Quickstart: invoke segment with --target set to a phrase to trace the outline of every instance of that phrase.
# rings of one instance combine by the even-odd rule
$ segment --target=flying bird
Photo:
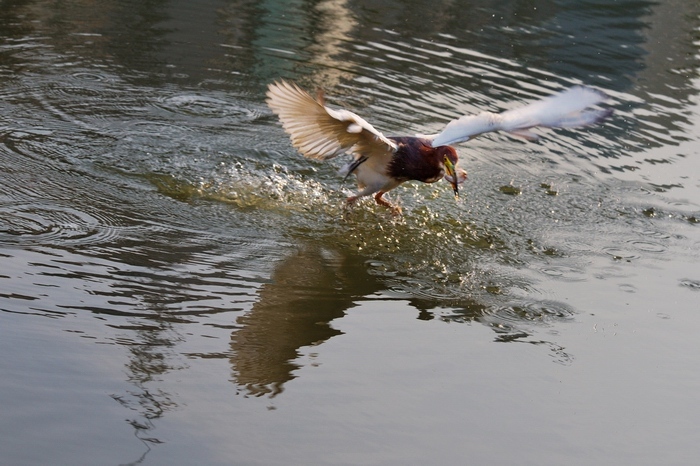
[[[483,112],[475,115],[465,115],[448,123],[440,133],[430,135],[387,137],[358,115],[345,109],[333,109],[327,106],[321,91],[315,98],[294,83],[279,81],[268,85],[267,102],[272,111],[278,115],[283,127],[290,136],[293,146],[305,157],[317,160],[328,160],[343,154],[349,154],[352,158],[339,172],[347,178],[351,173],[356,176],[359,188],[357,193],[347,198],[347,206],[366,196],[374,195],[376,203],[389,208],[400,214],[400,208],[392,204],[382,196],[409,179],[433,184],[444,177],[452,186],[456,198],[459,194],[459,187],[467,178],[467,171],[457,167],[459,154],[451,145],[461,143],[488,132],[503,131],[528,140],[537,140],[538,136],[529,130],[535,127],[570,128],[596,124],[611,114],[611,109],[590,108],[608,99],[605,94],[589,87],[577,86],[518,108],[500,113]]]

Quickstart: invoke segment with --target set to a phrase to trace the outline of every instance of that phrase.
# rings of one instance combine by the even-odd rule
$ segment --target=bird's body
[[[442,158],[445,153],[451,152],[449,146],[443,146],[442,150],[437,150],[430,145],[430,141],[424,138],[416,137],[388,137],[396,146],[396,150],[386,157],[356,157],[340,171],[347,176],[354,173],[362,190],[367,190],[367,195],[380,191],[387,192],[405,181],[414,180],[430,183],[436,182],[445,176],[445,170],[440,166],[443,162]]]
[[[294,146],[306,157],[319,160],[326,160],[345,153],[352,155],[352,160],[340,170],[346,177],[353,173],[358,181],[359,191],[346,199],[349,205],[358,199],[373,194],[378,204],[400,211],[382,197],[385,193],[410,180],[432,183],[444,178],[452,184],[455,195],[458,195],[458,186],[467,179],[466,171],[456,168],[458,156],[451,144],[463,142],[486,132],[503,131],[530,140],[538,139],[529,129],[538,126],[556,128],[585,126],[596,123],[611,114],[610,110],[587,109],[605,100],[605,94],[590,88],[579,86],[520,108],[497,114],[486,112],[475,115],[468,115],[452,121],[440,133],[429,136],[386,137],[358,115],[346,110],[336,110],[326,107],[321,94],[316,99],[295,85],[282,81],[268,85],[268,104],[279,117],[285,129],[290,135]]]
[[[433,147],[430,140],[420,137],[390,137],[397,145],[397,149],[392,158],[387,170],[389,176],[402,182],[411,180],[415,180],[427,183],[432,183],[438,181],[444,177],[446,170],[442,167],[443,159],[447,154],[457,159],[456,152],[453,148],[446,146]]]

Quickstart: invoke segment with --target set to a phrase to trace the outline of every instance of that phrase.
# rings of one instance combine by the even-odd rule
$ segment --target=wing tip
[[[315,98],[293,81],[288,81],[281,78],[268,83],[266,94],[266,103],[271,107],[270,103],[276,104],[283,100],[293,98],[297,99],[301,97],[309,99],[322,106],[325,106],[325,95],[323,89],[319,88]]]
[[[579,99],[586,102],[587,106],[595,105],[610,99],[610,96],[602,90],[586,85],[576,85],[560,93],[560,95],[564,95],[568,94],[576,96]]]
[[[611,108],[606,108],[598,110],[593,110],[590,112],[591,116],[590,121],[585,125],[592,125],[600,123],[610,118],[614,114],[614,110]]]

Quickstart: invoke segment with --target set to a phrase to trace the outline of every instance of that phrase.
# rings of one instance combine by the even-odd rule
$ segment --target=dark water
[[[391,2],[121,1],[12,1],[0,3],[0,450],[4,464],[692,464],[698,456],[700,279],[700,6],[696,1]],[[544,131],[538,144],[490,134],[460,147],[461,163],[471,174],[457,205],[448,184],[408,184],[391,193],[405,214],[397,219],[368,201],[345,214],[342,200],[354,187],[336,174],[339,165],[310,162],[299,157],[263,101],[267,82],[288,78],[310,89],[325,88],[330,103],[353,109],[386,134],[431,133],[463,113],[502,110],[581,82],[607,91],[616,115],[603,126],[580,131]]]

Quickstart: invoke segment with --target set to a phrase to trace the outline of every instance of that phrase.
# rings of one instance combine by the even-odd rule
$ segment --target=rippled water
[[[11,2],[0,9],[0,365],[0,451],[11,464],[681,464],[697,458],[695,393],[700,386],[696,329],[700,307],[700,151],[700,9],[695,2],[420,2],[141,2]],[[527,143],[502,135],[489,135],[460,146],[461,166],[470,172],[460,203],[454,201],[449,184],[407,184],[389,193],[405,212],[399,219],[368,201],[347,212],[342,201],[355,187],[336,173],[341,161],[323,164],[301,159],[264,103],[266,84],[283,77],[310,89],[324,88],[330,104],[355,110],[387,135],[430,133],[464,113],[503,110],[582,82],[605,90],[616,114],[602,126],[578,131],[541,131],[541,142]]]

